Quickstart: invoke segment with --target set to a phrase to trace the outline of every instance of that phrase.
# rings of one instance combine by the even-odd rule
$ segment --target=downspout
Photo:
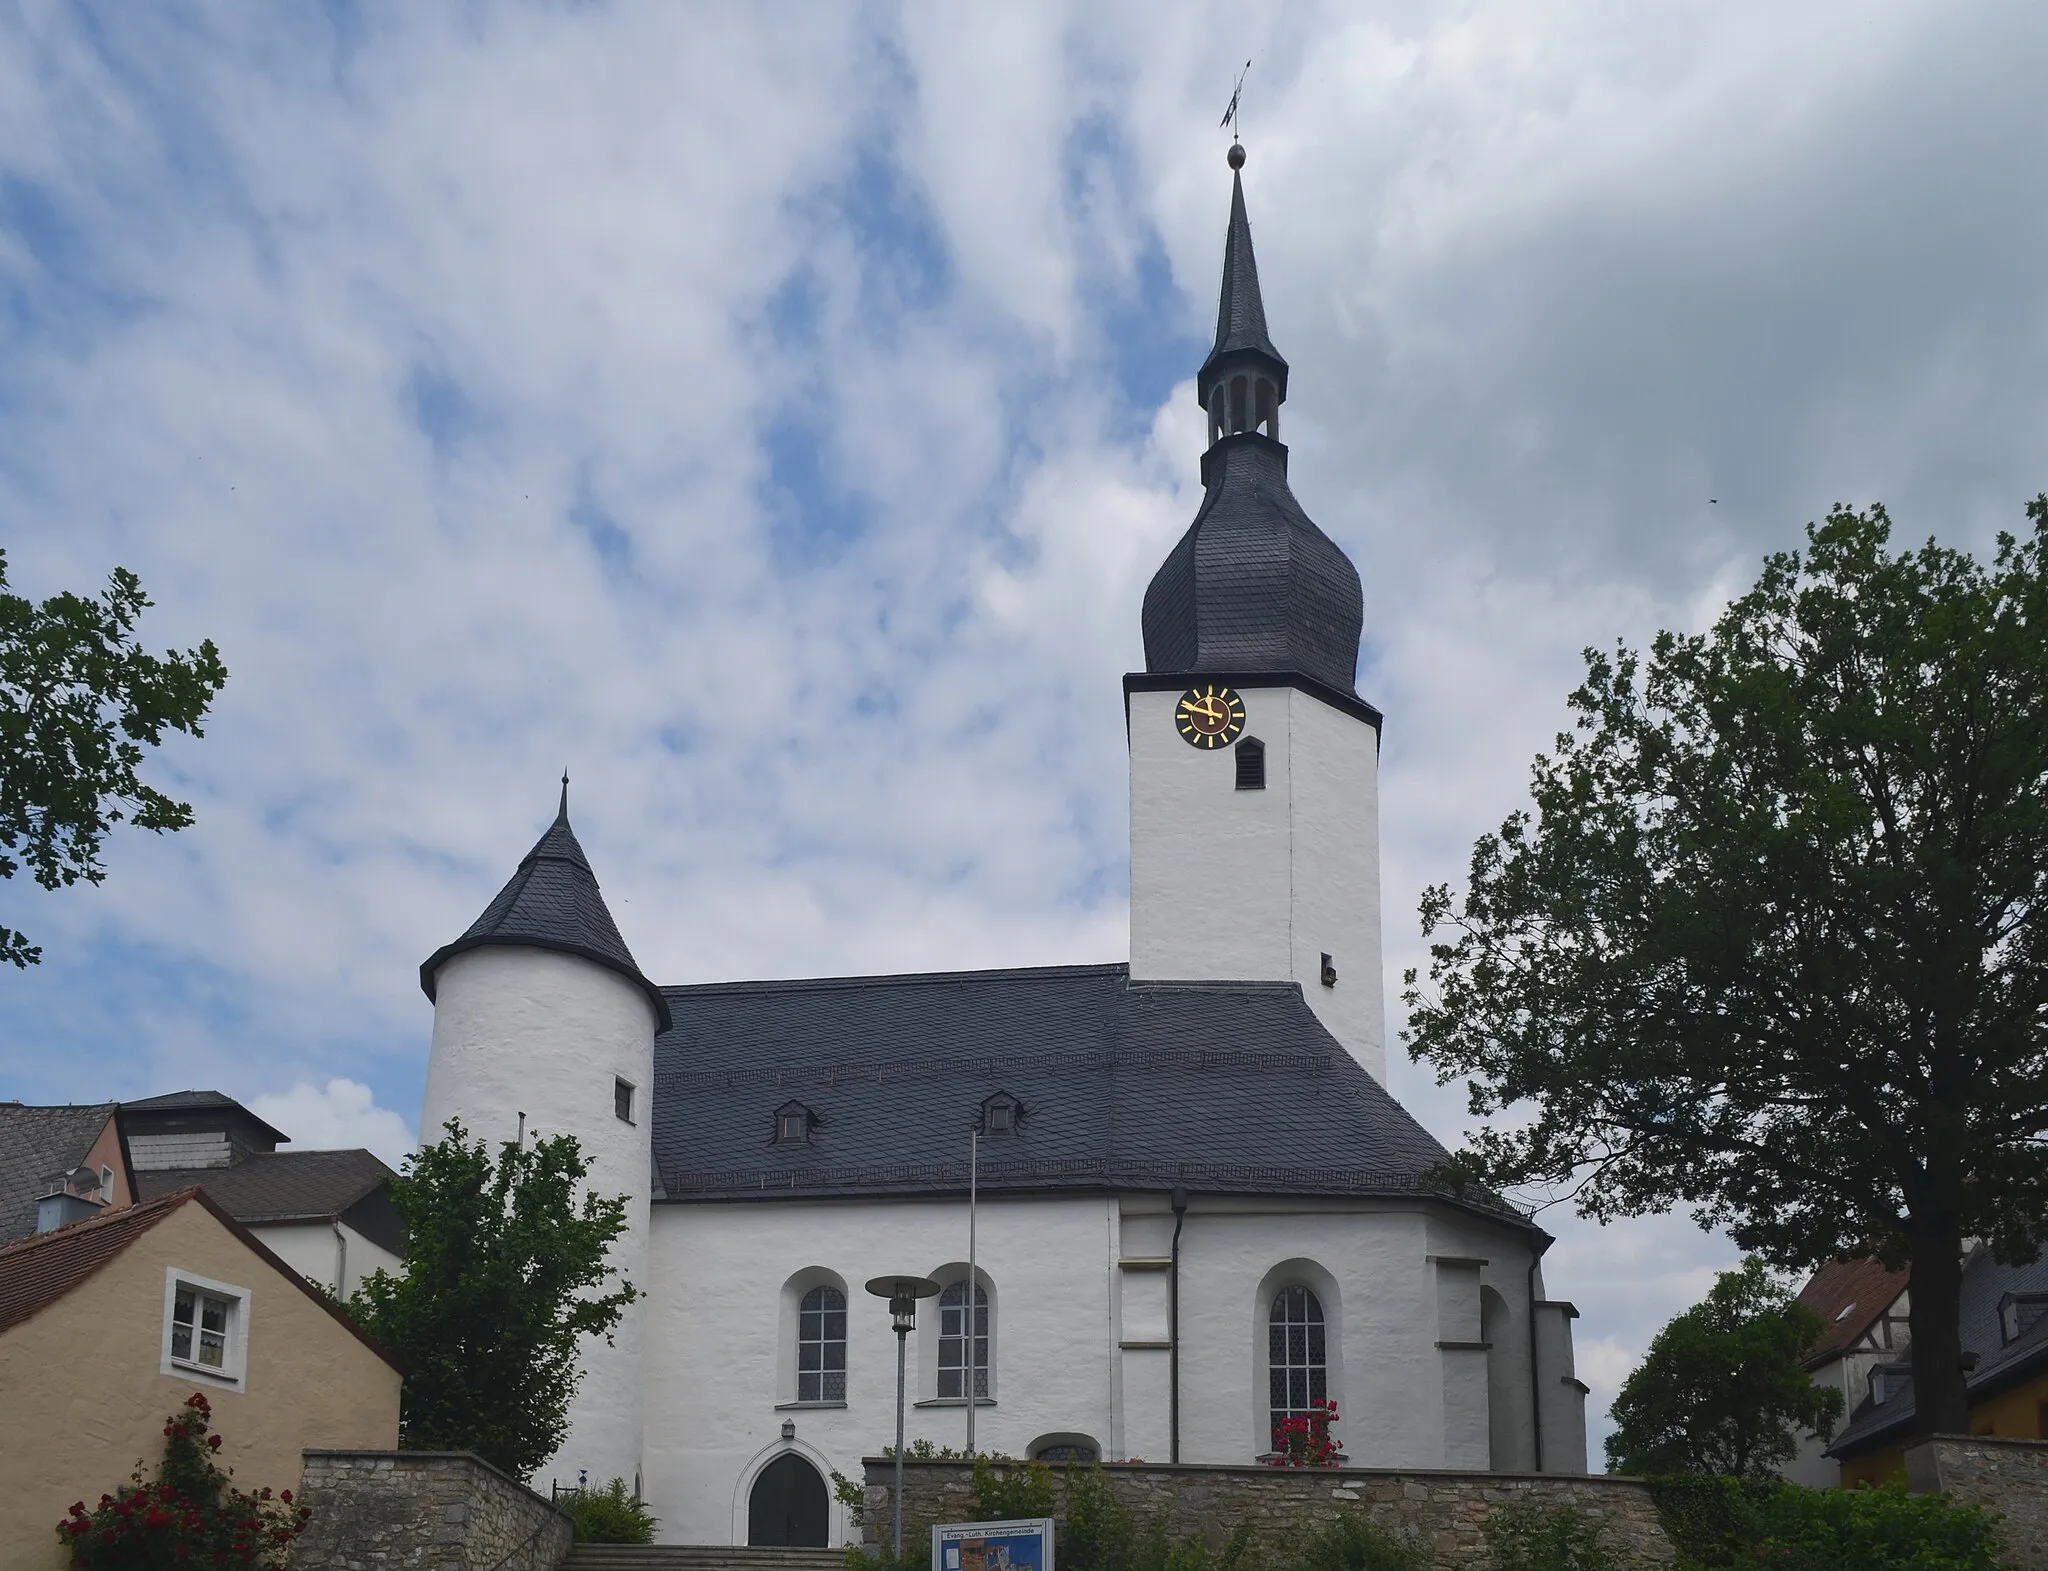
[[[337,1269],[335,1283],[335,1297],[346,1302],[349,1295],[346,1286],[347,1252],[346,1235],[339,1219],[330,1219],[337,1245]]]
[[[1187,1207],[1187,1196],[1184,1187],[1176,1185],[1171,1193],[1171,1205],[1176,1218],[1170,1250],[1169,1311],[1170,1399],[1170,1462],[1180,1463],[1180,1396],[1179,1279],[1181,1234]]]
[[[1537,1315],[1534,1282],[1541,1254],[1533,1248],[1528,1269],[1526,1299],[1529,1330],[1528,1336],[1529,1344],[1532,1407],[1531,1411],[1534,1448],[1534,1472],[1544,1472],[1544,1453],[1540,1390]]]

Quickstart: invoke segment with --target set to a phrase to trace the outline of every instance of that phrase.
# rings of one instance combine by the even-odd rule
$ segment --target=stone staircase
[[[840,1549],[769,1548],[740,1546],[672,1545],[625,1546],[584,1544],[573,1546],[559,1571],[844,1571],[845,1553]]]

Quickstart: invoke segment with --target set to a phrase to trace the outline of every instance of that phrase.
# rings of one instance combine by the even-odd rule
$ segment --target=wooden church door
[[[784,1453],[760,1472],[751,1489],[749,1505],[749,1546],[830,1547],[829,1497],[823,1478],[811,1464],[795,1453]]]

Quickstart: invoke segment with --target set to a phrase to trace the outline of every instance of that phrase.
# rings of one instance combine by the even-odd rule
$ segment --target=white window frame
[[[223,1389],[246,1390],[247,1353],[252,1295],[251,1289],[210,1279],[174,1266],[167,1268],[162,1316],[161,1374],[183,1380],[196,1380]],[[182,1287],[228,1301],[230,1308],[221,1368],[215,1369],[191,1360],[175,1358],[172,1351],[176,1297]]]

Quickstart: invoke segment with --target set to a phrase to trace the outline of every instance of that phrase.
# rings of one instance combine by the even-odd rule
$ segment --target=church
[[[1358,570],[1292,496],[1280,426],[1290,369],[1268,335],[1236,147],[1216,336],[1196,381],[1208,428],[1199,512],[1152,579],[1141,608],[1146,669],[1122,677],[1130,753],[1130,944],[1127,964],[664,986],[650,979],[620,937],[566,806],[475,923],[420,968],[435,1013],[421,1131],[430,1140],[450,1117],[496,1141],[533,1125],[579,1138],[598,1190],[630,1197],[616,1264],[644,1292],[609,1342],[588,1345],[566,1445],[534,1482],[625,1479],[647,1499],[665,1543],[841,1544],[852,1526],[826,1484],[894,1440],[897,1348],[888,1305],[863,1289],[871,1278],[914,1275],[932,1284],[905,1344],[909,1439],[1035,1458],[1247,1464],[1273,1451],[1275,1426],[1328,1399],[1339,1406],[1335,1437],[1349,1466],[1584,1473],[1586,1388],[1574,1377],[1571,1304],[1548,1298],[1540,1262],[1550,1237],[1514,1208],[1430,1187],[1445,1150],[1385,1090],[1377,777],[1382,716],[1354,690],[1364,608]]]

